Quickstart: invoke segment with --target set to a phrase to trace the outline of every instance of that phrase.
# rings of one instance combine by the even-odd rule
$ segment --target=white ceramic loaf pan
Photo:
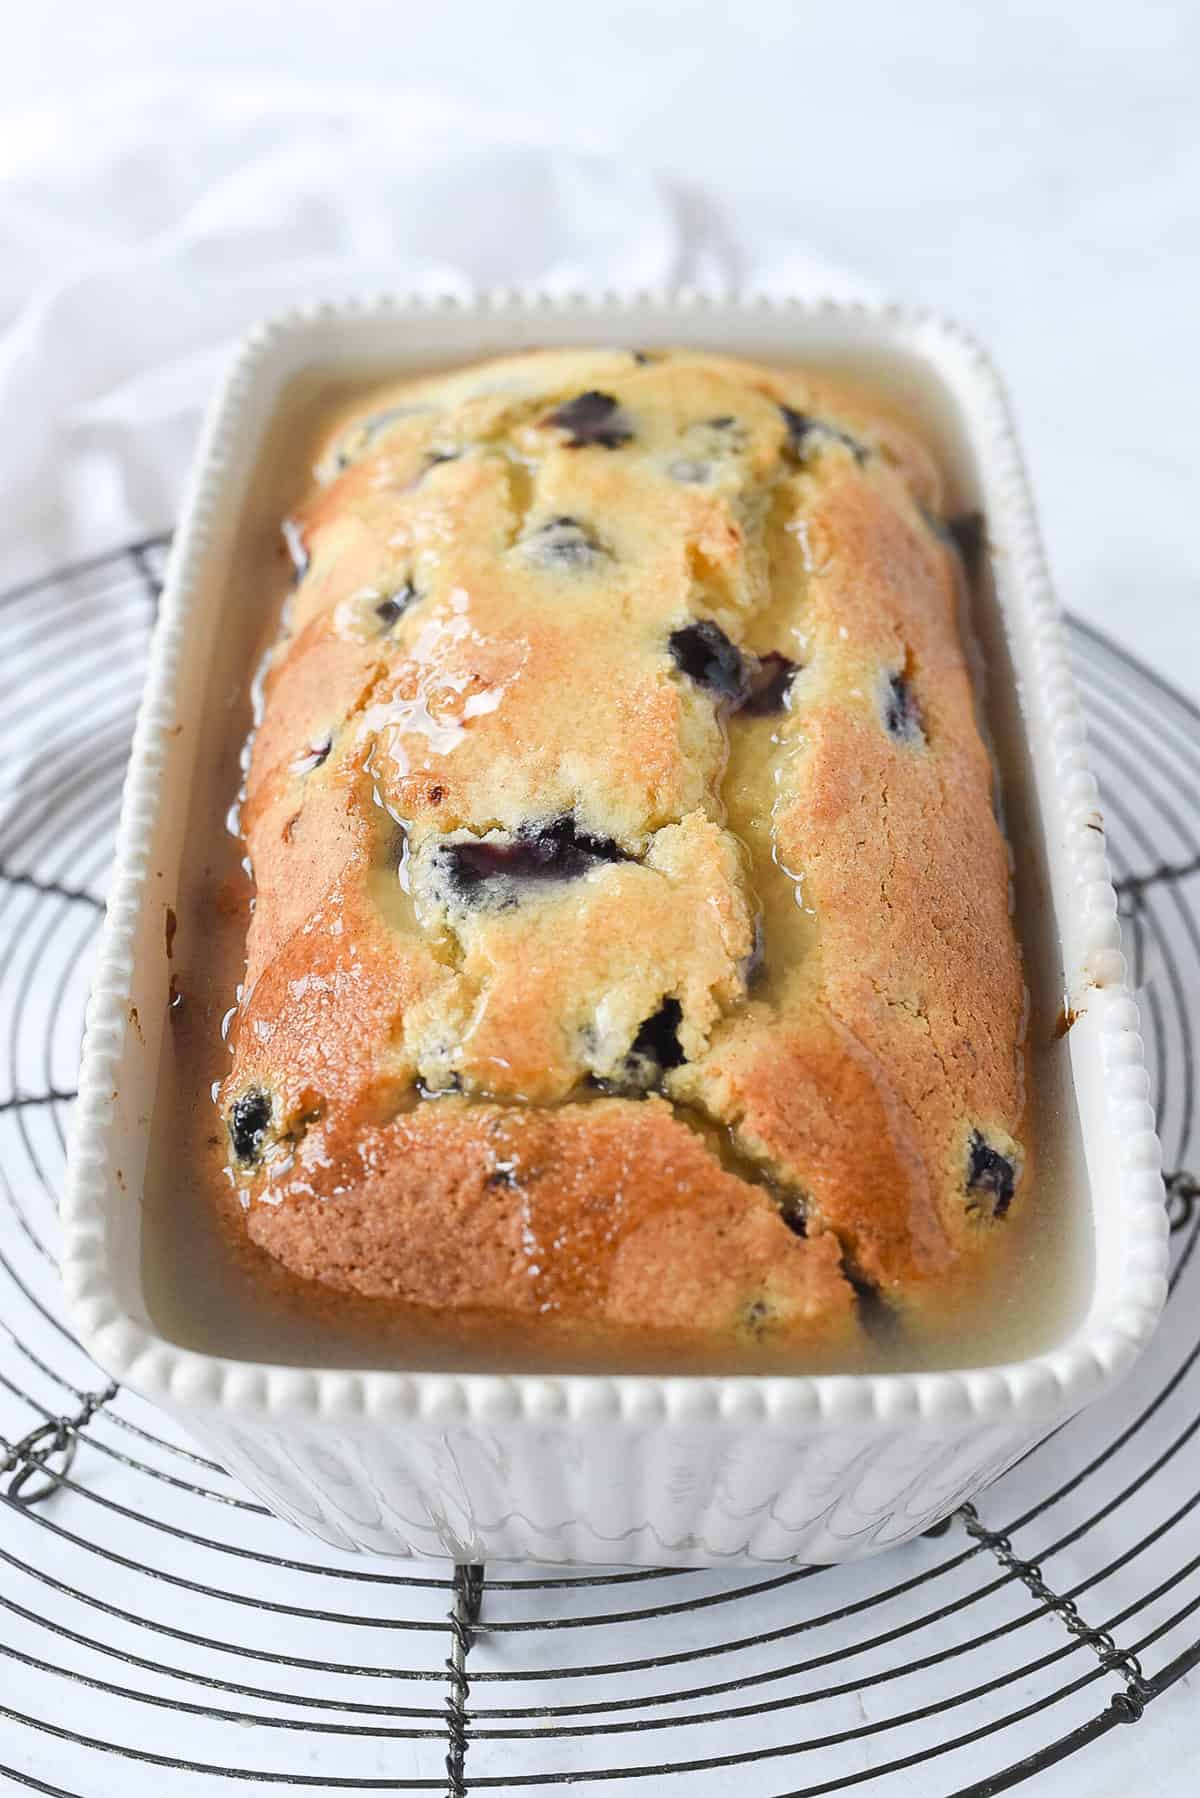
[[[173,554],[125,794],[116,869],[88,1017],[65,1209],[64,1275],[76,1328],[102,1366],[179,1419],[278,1514],[337,1545],[407,1555],[659,1564],[844,1560],[906,1540],[941,1519],[1059,1423],[1125,1375],[1152,1331],[1164,1300],[1166,1243],[1159,1152],[1077,696],[1005,398],[989,363],[960,331],[925,314],[805,304],[717,303],[683,299],[395,304],[302,311],[260,327],[238,353],[208,421]],[[1057,1085],[1055,1169],[1036,1202],[1075,1209],[1077,1229],[1060,1336],[1034,1356],[984,1368],[906,1374],[805,1377],[515,1376],[332,1370],[266,1365],[196,1353],[173,1344],[152,1324],[141,1287],[141,1194],[169,999],[163,921],[178,876],[202,713],[223,701],[211,688],[212,649],[231,606],[247,603],[232,566],[235,533],[269,424],[289,383],[312,369],[334,377],[373,366],[395,373],[529,346],[691,344],[769,359],[834,363],[876,379],[922,416],[950,465],[959,503],[981,505],[987,520],[993,577],[976,603],[993,705],[1010,714],[1006,801],[1017,866],[1037,868],[1030,979],[1050,981],[1080,1014],[1044,1066]]]

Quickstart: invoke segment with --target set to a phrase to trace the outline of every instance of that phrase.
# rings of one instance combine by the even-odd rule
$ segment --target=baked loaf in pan
[[[220,1092],[230,1170],[251,1239],[297,1274],[358,1294],[444,1308],[555,1315],[569,1325],[775,1342],[848,1338],[879,1304],[910,1314],[951,1302],[1029,1180],[1022,1134],[1025,991],[1010,910],[1009,868],[959,620],[966,533],[941,521],[937,470],[908,432],[811,376],[693,352],[535,352],[395,387],[334,434],[287,529],[297,577],[263,681],[239,814],[256,889],[230,1072]]]

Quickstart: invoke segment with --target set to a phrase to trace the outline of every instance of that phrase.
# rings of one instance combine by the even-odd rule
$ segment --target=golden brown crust
[[[241,812],[258,888],[232,1070],[221,1095],[250,1236],[293,1270],[331,1286],[437,1306],[537,1311],[625,1328],[834,1336],[853,1326],[853,1281],[906,1306],[933,1306],[1011,1207],[1021,1176],[1023,983],[1009,911],[1008,867],[959,626],[960,568],[936,521],[937,471],[903,429],[814,378],[681,351],[640,363],[622,352],[540,353],[407,385],[337,430],[297,523],[308,557],[271,664]]]
[[[703,1142],[673,1116],[666,1102],[610,1099],[556,1109],[504,1108],[447,1098],[375,1124],[360,1120],[338,1140],[316,1123],[296,1151],[287,1204],[254,1206],[248,1225],[254,1241],[306,1276],[373,1297],[393,1297],[437,1307],[486,1306],[518,1313],[586,1317],[622,1327],[704,1332],[737,1329],[754,1339],[786,1331],[838,1336],[851,1327],[852,1296],[841,1277],[833,1238],[808,1242],[791,1233],[766,1191],[723,1171]]]

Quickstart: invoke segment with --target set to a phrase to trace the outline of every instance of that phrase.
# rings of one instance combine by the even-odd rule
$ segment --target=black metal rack
[[[1149,1725],[1200,1655],[1200,1400],[1190,1376],[1200,1352],[1197,1182],[1194,1049],[1190,1020],[1200,988],[1200,710],[1088,626],[1072,626],[1172,1177],[1172,1293],[1164,1328],[1134,1376],[1115,1397],[1064,1427],[931,1538],[857,1567],[722,1571],[439,1568],[344,1555],[309,1542],[273,1519],[155,1412],[105,1378],[64,1326],[55,1268],[56,1207],[92,942],[102,910],[123,770],[167,540],[158,537],[0,595],[0,669],[21,671],[0,714],[0,1593],[0,1788],[82,1797],[251,1790],[504,1792],[567,1785],[681,1794],[912,1793],[934,1798],[986,1798],[1027,1782],[1058,1792],[1053,1767],[1121,1725]]]

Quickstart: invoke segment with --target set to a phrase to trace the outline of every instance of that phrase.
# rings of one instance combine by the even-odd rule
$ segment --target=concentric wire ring
[[[562,1786],[715,1794],[906,1793],[942,1798],[1007,1791],[1125,1723],[1147,1730],[1175,1699],[1163,1696],[1200,1658],[1200,1404],[1189,1377],[1200,1352],[1200,1213],[1194,1181],[1175,1183],[1172,1294],[1164,1330],[1126,1388],[1036,1449],[937,1536],[862,1565],[827,1571],[581,1570],[578,1575],[505,1567],[469,1572],[337,1554],[277,1523],[168,1423],[92,1365],[64,1325],[56,1276],[56,1210],[91,946],[100,920],[125,758],[167,540],[153,539],[0,596],[0,670],[18,669],[0,717],[0,1786],[85,1797],[226,1791],[505,1791]],[[1088,626],[1072,627],[1171,1169],[1197,1165],[1193,1013],[1200,991],[1200,711]]]

